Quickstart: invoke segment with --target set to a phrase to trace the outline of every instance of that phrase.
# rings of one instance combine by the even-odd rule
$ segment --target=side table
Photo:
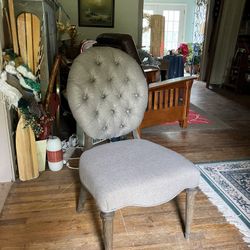
[[[148,68],[143,70],[145,74],[146,78],[148,84],[159,81],[160,79],[160,70],[156,68]]]

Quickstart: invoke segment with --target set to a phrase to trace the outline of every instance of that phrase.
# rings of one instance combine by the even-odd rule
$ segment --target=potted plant
[[[36,146],[38,162],[38,167],[40,172],[45,170],[46,156],[46,142],[51,132],[52,123],[54,119],[54,117],[49,114],[50,113],[45,112],[43,106],[39,104],[37,104],[31,103],[23,98],[21,98],[18,103],[18,107],[21,114],[24,118],[25,122],[25,126],[23,127],[25,128],[30,126],[32,129],[34,133],[36,140]]]
[[[185,65],[185,71],[188,73],[196,74],[199,73],[200,69],[200,65],[201,53],[200,45],[198,44],[189,44],[189,53],[187,57],[187,59]]]

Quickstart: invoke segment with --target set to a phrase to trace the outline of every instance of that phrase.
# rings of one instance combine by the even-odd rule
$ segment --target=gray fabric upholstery
[[[132,57],[120,50],[108,47],[93,47],[77,57],[72,66],[69,74],[67,86],[67,92],[69,105],[76,120],[79,125],[90,137],[98,139],[105,139],[124,135],[137,128],[141,123],[147,104],[147,97],[148,91],[146,81],[139,65]]]
[[[183,190],[187,188],[194,188],[198,186],[199,180],[199,172],[192,163],[179,154],[154,143],[140,139],[134,139],[101,145],[84,152],[81,157],[80,162],[80,180],[93,196],[96,200],[98,205],[103,212],[110,212],[126,206],[152,206],[160,204],[172,199]]]
[[[199,182],[199,172],[190,161],[175,152],[148,141],[139,139],[135,139],[100,145],[86,151],[81,156],[79,169],[81,182],[86,187],[96,200],[98,205],[102,212],[110,212],[126,206],[154,206],[168,201],[185,189],[197,187]],[[73,114],[79,125],[90,137],[101,139],[115,137],[126,134],[137,128],[142,120],[147,103],[147,84],[140,67],[133,58],[121,51],[113,48],[103,47],[93,47],[76,58],[70,70],[67,89],[69,104]]]

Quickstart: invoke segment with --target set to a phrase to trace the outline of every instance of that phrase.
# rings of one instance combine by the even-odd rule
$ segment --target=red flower
[[[185,43],[181,43],[178,49],[179,52],[180,50],[180,52],[183,56],[184,64],[186,61],[186,59],[189,53],[188,45]]]
[[[38,139],[40,140],[47,139],[49,136],[51,131],[52,123],[54,119],[54,117],[49,115],[42,115],[39,120],[41,121],[39,123],[42,129],[42,132],[39,134]]]

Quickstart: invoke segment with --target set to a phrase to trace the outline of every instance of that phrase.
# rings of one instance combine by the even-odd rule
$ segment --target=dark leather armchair
[[[110,47],[117,48],[125,52],[135,59],[139,65],[141,65],[143,71],[148,83],[157,82],[155,81],[160,81],[160,71],[158,67],[154,66],[142,66],[142,64],[139,56],[134,42],[132,36],[128,34],[112,33],[103,33],[99,35],[98,35],[96,39],[97,43],[95,46],[106,46]]]
[[[136,60],[139,65],[141,65],[141,62],[139,56],[137,52],[136,47],[132,38],[129,34],[111,33],[103,33],[99,35],[98,35],[96,39],[97,43],[97,46],[107,46],[116,48],[120,49],[125,52],[131,56]]]

